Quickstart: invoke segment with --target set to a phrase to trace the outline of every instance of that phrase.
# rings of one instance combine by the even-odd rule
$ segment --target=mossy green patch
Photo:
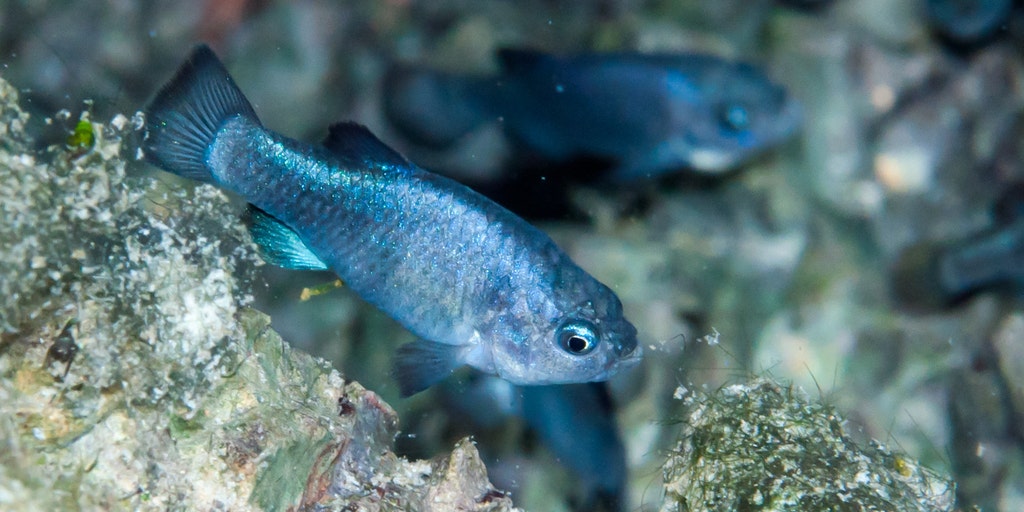
[[[929,511],[953,510],[954,487],[950,480],[877,443],[860,446],[844,431],[842,417],[830,406],[810,401],[794,390],[766,380],[729,386],[707,395],[697,395],[686,400],[690,410],[681,440],[665,465],[666,499],[661,511],[851,511],[874,510]]]

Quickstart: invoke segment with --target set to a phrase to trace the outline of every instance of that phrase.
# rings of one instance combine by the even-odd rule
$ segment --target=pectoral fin
[[[303,270],[325,270],[329,269],[328,265],[321,260],[306,246],[297,233],[274,217],[250,204],[247,214],[250,234],[257,245],[264,260],[272,264],[285,268]]]
[[[420,339],[414,342],[399,347],[396,354],[393,367],[393,374],[398,382],[401,395],[407,397],[424,390],[447,377],[463,364],[458,355],[463,347],[456,345],[445,344]]]

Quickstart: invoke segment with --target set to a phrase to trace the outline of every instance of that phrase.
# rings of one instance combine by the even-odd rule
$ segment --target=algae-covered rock
[[[269,317],[247,307],[245,276],[258,262],[229,200],[210,186],[184,192],[157,180],[126,174],[125,139],[135,135],[143,120],[117,117],[108,126],[86,121],[75,126],[75,144],[38,154],[29,150],[31,139],[22,132],[27,116],[17,108],[15,89],[0,81],[0,313],[0,510],[144,509],[177,510],[510,510],[512,500],[491,486],[473,443],[461,442],[450,457],[433,461],[408,461],[392,453],[399,418],[390,406],[355,382],[347,382],[325,362],[292,350],[270,327]]]
[[[877,510],[930,511],[953,510],[954,486],[951,481],[876,442],[860,447],[844,430],[843,419],[829,406],[807,400],[792,388],[762,380],[743,385],[728,386],[708,395],[700,394],[686,398],[690,409],[681,439],[664,467],[666,498],[661,511],[858,511]]]

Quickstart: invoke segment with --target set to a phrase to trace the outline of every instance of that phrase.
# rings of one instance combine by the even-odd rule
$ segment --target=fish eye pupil
[[[559,337],[558,341],[562,349],[574,355],[583,355],[589,353],[597,346],[598,340],[595,328],[587,322],[580,320],[565,323],[559,330]]]
[[[737,104],[729,104],[724,107],[721,113],[721,122],[729,129],[733,131],[740,131],[746,129],[749,124],[749,115],[747,110],[744,106]]]
[[[578,353],[584,351],[587,347],[588,341],[583,338],[579,336],[572,336],[568,339],[567,346],[571,352]]]

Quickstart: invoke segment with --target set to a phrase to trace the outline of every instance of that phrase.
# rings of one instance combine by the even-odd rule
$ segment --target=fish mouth
[[[609,361],[605,369],[605,373],[609,375],[625,369],[628,369],[639,365],[642,359],[642,349],[638,343],[634,349],[627,353],[622,357]]]
[[[733,168],[737,165],[739,158],[727,151],[706,148],[693,150],[689,156],[689,164],[693,170],[707,174],[717,174]]]
[[[594,382],[606,381],[619,374],[638,366],[642,359],[641,351],[638,346],[636,350],[629,357],[614,359],[605,364],[600,373],[594,376],[590,380]]]
[[[642,351],[639,346],[633,353],[633,354],[628,357],[623,358],[618,360],[618,366],[621,368],[630,368],[639,365],[642,359]]]

